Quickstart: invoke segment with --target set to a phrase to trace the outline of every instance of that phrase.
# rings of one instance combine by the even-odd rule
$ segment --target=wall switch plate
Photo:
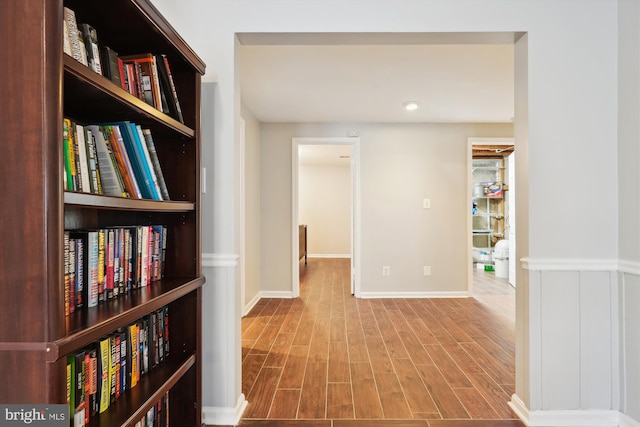
[[[431,266],[423,266],[423,275],[426,276],[431,276]]]
[[[427,198],[423,199],[423,208],[426,209],[432,208],[431,207],[431,203],[430,199],[425,199]]]
[[[382,275],[385,276],[390,276],[390,266],[383,266],[382,269]]]

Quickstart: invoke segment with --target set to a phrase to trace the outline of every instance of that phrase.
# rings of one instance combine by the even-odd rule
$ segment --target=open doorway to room
[[[292,187],[293,263],[292,276],[294,297],[300,296],[300,268],[306,266],[308,257],[325,258],[346,258],[351,260],[351,294],[357,294],[357,284],[358,260],[357,253],[359,237],[357,217],[359,195],[358,176],[359,165],[358,156],[359,138],[292,138]]]
[[[513,299],[515,284],[515,241],[516,237],[515,216],[515,185],[514,138],[469,138],[470,190],[471,257],[469,281],[470,294],[482,301],[490,299],[489,303],[496,304],[495,298],[501,298],[505,301],[500,301],[506,313],[515,314],[515,303]]]
[[[454,313],[458,311],[452,310],[457,304],[457,300],[441,298],[436,300],[427,300],[429,299],[420,300],[413,298],[401,306],[398,306],[396,302],[393,301],[388,303],[389,307],[384,307],[385,301],[379,300],[367,299],[365,294],[365,298],[361,300],[357,300],[357,304],[362,304],[366,307],[369,308],[368,315],[370,315],[368,319],[373,320],[372,316],[378,315],[382,316],[380,320],[382,322],[388,319],[391,314],[395,316],[400,312],[400,314],[407,313],[410,315],[418,313],[417,309],[422,307],[414,306],[412,305],[424,302],[425,301],[428,305],[424,311],[419,311],[421,313],[425,313],[426,319],[421,319],[418,325],[429,323],[429,325],[441,332],[446,331],[450,334],[449,330],[458,332],[472,326],[467,323],[461,326],[457,326],[452,323],[455,319],[465,320],[465,315],[448,317],[447,313]],[[485,361],[490,361],[491,365],[496,369],[498,375],[494,381],[496,385],[502,389],[498,396],[495,396],[491,399],[495,400],[495,406],[492,410],[502,412],[498,414],[484,415],[480,417],[496,419],[501,416],[512,419],[513,415],[506,406],[506,402],[510,399],[508,398],[515,393],[515,377],[512,378],[512,373],[515,373],[515,361],[516,357],[515,350],[515,344],[510,342],[507,350],[501,350],[503,352],[496,352],[501,355],[500,360],[493,360],[487,357],[483,351],[489,347],[483,346],[489,341],[485,340],[481,343],[473,344],[473,349],[478,351],[477,355]],[[300,224],[299,209],[298,199],[300,194],[298,176],[299,170],[298,159],[299,153],[297,149],[299,143],[305,143],[314,144],[314,138],[294,138],[292,154],[292,196],[293,202],[290,208],[293,210],[291,218],[291,256],[293,267],[291,272],[293,280],[292,295],[294,298],[299,296],[300,291],[299,276],[299,265],[300,267],[299,254],[300,249],[299,244],[299,232],[298,228]],[[270,395],[265,397],[266,393],[262,392],[261,386],[253,387],[247,387],[245,392],[250,402],[259,402],[253,407],[260,409],[258,404],[266,401],[273,402],[280,405],[280,409],[286,409],[295,408],[299,411],[299,407],[297,406],[291,405],[278,397],[272,399]],[[305,393],[304,386],[296,390],[301,390],[303,391],[292,392],[292,390],[287,384],[287,387],[283,387],[281,394],[292,394],[297,399],[293,399],[294,402],[321,401],[318,397],[317,391],[329,390],[329,387],[321,387],[312,389],[308,392],[309,399],[306,400],[299,397],[305,397]],[[329,108],[324,108],[311,119],[303,119],[287,117],[287,119],[270,118],[269,120],[275,123],[287,122],[295,123],[298,127],[297,123],[310,123],[327,122],[329,121],[324,114],[330,111],[333,113],[333,109]],[[287,300],[283,302],[273,300],[265,301],[264,306],[266,307],[266,311],[255,315],[256,319],[260,319],[260,316],[265,315],[270,315],[270,313],[274,313],[280,309],[280,306],[275,306],[276,303],[285,304],[291,304],[291,306],[297,308],[300,306],[299,299],[291,302]],[[352,254],[355,265],[354,271],[351,275],[352,287],[356,296],[358,296],[358,288],[360,285],[360,280],[357,279],[357,268],[359,244],[354,244],[352,247],[353,254]],[[300,341],[303,338],[308,338],[312,344],[314,342],[311,336],[312,326],[311,328],[312,323],[303,323],[301,321],[296,334],[300,332]],[[426,414],[433,412],[434,418],[464,418],[471,417],[468,415],[463,417],[457,413],[446,414],[438,413],[435,410],[431,411],[424,409],[418,412]],[[526,123],[526,114],[520,113],[520,117],[525,118],[520,123],[520,127],[519,144],[527,143],[526,136],[526,127],[522,125]],[[278,92],[278,102],[265,103],[265,105],[269,105],[268,111],[270,112],[274,110],[273,105],[288,105],[293,103],[285,102],[283,99],[282,93]],[[321,93],[323,98],[330,98],[327,90],[318,86],[318,82],[314,81],[314,85],[308,86],[313,88],[313,93]],[[302,72],[296,67],[287,67],[277,66],[276,69],[280,70],[281,75],[283,70],[295,70],[295,74],[303,76],[311,75],[314,73],[306,72]],[[508,328],[503,328],[499,331],[487,331],[494,337],[503,337],[507,334],[502,333],[507,329],[511,329],[511,334],[513,334],[513,325]],[[309,46],[305,46],[301,47],[297,46],[293,46],[293,48],[297,47],[304,50],[307,53],[314,52],[314,57],[317,57],[314,50],[318,49],[322,52],[327,46],[309,48]],[[433,350],[439,352],[438,354],[442,355],[446,354],[439,349],[443,344],[434,341],[428,344],[433,346]],[[352,123],[356,123],[362,118],[350,118],[353,117],[345,113],[341,118],[342,121],[348,120]],[[317,371],[309,371],[310,366],[317,369],[318,365],[310,365],[309,363],[305,365],[301,365],[301,372],[310,372],[314,373]],[[305,356],[311,359],[311,356],[318,354],[315,347],[304,350],[306,351]],[[352,399],[355,404],[366,401],[371,401],[371,399],[361,399],[356,396],[352,396]],[[437,371],[435,368],[433,372],[429,372],[429,375],[424,375],[423,379],[435,378]],[[272,185],[271,188],[286,189],[286,185],[279,185],[283,182],[276,182],[277,185]],[[253,66],[254,69],[259,70],[260,74],[264,74],[264,64],[259,64],[262,66]],[[424,329],[414,334],[419,337],[428,337],[431,335],[423,333]],[[331,417],[330,412],[322,412],[321,416],[314,416],[313,418]],[[258,411],[257,409],[249,414],[248,417],[260,418],[258,415]],[[441,315],[444,323],[442,323],[437,319],[432,319],[434,313]],[[274,412],[269,413],[269,407],[265,405],[267,414],[263,417],[274,417]],[[526,76],[520,79],[520,85],[515,86],[522,88],[526,82]],[[434,305],[441,303],[446,304],[440,310],[434,310]],[[444,370],[442,370],[443,373],[448,376],[455,376],[457,373]],[[244,35],[240,38],[242,42],[247,42],[251,43],[248,36]],[[288,347],[299,351],[303,351],[301,347],[296,345],[291,345]],[[273,43],[275,45],[269,47],[280,46],[277,40],[271,38],[269,43]],[[257,51],[259,49],[255,48],[253,53],[252,58],[261,57]],[[379,341],[373,341],[369,344],[373,347],[386,348],[385,346],[375,346]],[[310,242],[313,238],[313,234],[310,227],[308,230],[308,235]],[[319,332],[317,336],[324,337],[328,336],[325,330]],[[503,367],[508,366],[509,375],[505,375],[505,374],[500,367]],[[300,57],[296,57],[295,64],[298,65],[303,62]],[[296,99],[300,99],[300,91],[298,87],[296,87]],[[454,351],[453,355],[447,357],[456,357],[456,355],[464,355],[464,353]],[[273,52],[269,52],[272,54],[262,56],[270,59],[271,61],[274,57]],[[292,42],[290,39],[291,35],[282,35],[288,39],[284,44]],[[521,92],[520,100],[526,105],[526,96],[523,97]],[[317,324],[321,327],[325,326],[329,323],[323,322],[318,322]],[[364,414],[364,418],[371,418],[372,414],[368,412]],[[257,80],[252,78],[247,78],[242,80],[253,82]],[[295,418],[301,414],[297,411],[296,414],[291,415],[291,418]],[[275,220],[279,220],[285,217],[281,211],[278,219]],[[354,228],[353,234],[358,237],[358,230]],[[458,67],[456,70],[468,69],[470,67]],[[360,73],[359,76],[369,75],[372,74],[368,72],[366,73]],[[352,222],[356,226],[360,223],[357,219]],[[404,418],[403,416],[395,415],[390,418]],[[306,413],[303,409],[301,418],[305,418]],[[387,310],[390,307],[391,311],[388,315],[383,309]],[[523,241],[526,240],[526,229],[523,235]],[[364,261],[363,263],[365,270],[369,267]],[[247,367],[246,371],[252,373],[256,373]],[[460,93],[459,89],[457,89],[450,93]],[[353,110],[362,113],[363,108]],[[270,136],[278,134],[274,129]],[[519,329],[521,334],[523,329],[522,322]],[[494,324],[491,321],[481,322],[487,324]],[[426,393],[419,392],[419,396],[425,396]],[[373,104],[380,105],[380,101],[375,103],[366,103],[373,105]],[[486,109],[486,98],[482,104]],[[355,55],[350,55],[349,58],[360,57]],[[335,63],[330,61],[324,61],[323,64],[330,63]],[[422,76],[423,82],[429,80],[424,78],[424,74]],[[311,102],[309,104],[317,106],[319,104]],[[452,400],[456,401],[460,400],[457,396]],[[355,409],[356,418],[358,418],[358,411]],[[353,242],[359,242],[356,236]],[[497,390],[497,387],[491,387],[491,390]],[[369,91],[371,93],[379,94],[379,92]],[[295,336],[292,342],[297,343]],[[333,369],[328,369],[327,372],[333,372]],[[373,67],[369,67],[366,71],[370,71]],[[286,253],[285,257],[289,258],[289,253]],[[461,342],[466,342],[466,339],[462,338]],[[304,317],[301,313],[300,318],[304,320]],[[257,385],[263,384],[256,380]],[[334,104],[342,105],[346,103],[336,103]],[[454,344],[453,348],[460,350]],[[334,62],[340,64],[344,63],[344,61],[340,62]],[[285,366],[283,372],[287,370],[287,366]],[[398,49],[397,48],[393,48],[395,53]],[[465,243],[462,240],[460,247]],[[402,78],[397,81],[405,81]],[[270,116],[265,115],[266,120]],[[308,134],[311,132],[299,132]],[[356,202],[353,206],[359,206]],[[525,184],[522,188],[526,188],[526,181]],[[307,220],[302,219],[302,222],[306,222]],[[323,69],[321,68],[316,66],[316,69]],[[413,337],[412,333],[407,335]],[[453,342],[452,340],[448,340],[449,343]],[[446,377],[442,382],[447,381]],[[345,46],[341,46],[342,51]],[[422,202],[419,207],[423,207]],[[249,350],[245,353],[250,354]],[[527,168],[521,168],[523,171]],[[288,180],[289,176],[284,178]],[[351,298],[349,299],[356,301],[355,299]],[[335,418],[344,418],[339,416]],[[257,44],[257,46],[261,46],[261,44]],[[299,133],[297,129],[295,133]],[[315,142],[319,141],[315,138]],[[281,202],[279,206],[283,206]],[[415,320],[415,316],[411,319]],[[396,342],[390,340],[388,342]],[[304,378],[303,374],[300,378]],[[428,414],[425,418],[429,418]],[[472,37],[477,37],[477,34]],[[289,76],[290,80],[293,77]],[[464,178],[461,179],[464,183]],[[431,383],[430,387],[434,385]],[[509,43],[512,44],[513,40]],[[300,127],[304,130],[303,126]],[[467,206],[465,201],[464,205]],[[520,56],[526,58],[526,56]],[[356,149],[358,146],[356,143]],[[323,309],[322,313],[325,313]],[[503,353],[506,351],[506,355]],[[245,369],[243,364],[243,370]],[[304,382],[300,383],[304,385]],[[396,317],[393,318],[395,321]],[[263,323],[268,324],[268,322]],[[273,85],[268,86],[272,87]]]

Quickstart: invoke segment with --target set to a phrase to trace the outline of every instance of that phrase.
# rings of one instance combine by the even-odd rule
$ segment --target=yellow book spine
[[[138,342],[137,338],[138,334],[137,327],[135,324],[129,325],[130,337],[129,341],[130,343],[131,365],[131,387],[135,387],[137,385],[139,372],[138,367]]]
[[[110,349],[109,338],[100,341],[100,354],[101,368],[100,399],[99,412],[102,413],[108,409],[110,402],[110,377],[109,372],[111,364],[110,359],[111,352]]]
[[[68,138],[69,144],[68,143],[70,171],[74,178],[77,174],[75,159],[75,150],[72,126],[70,120],[65,118],[64,121],[67,126],[68,132]]]

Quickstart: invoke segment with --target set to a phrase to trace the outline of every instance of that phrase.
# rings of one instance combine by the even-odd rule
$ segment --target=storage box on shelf
[[[89,2],[81,0],[23,1],[6,3],[0,19],[3,35],[1,42],[6,62],[0,69],[4,163],[0,173],[3,205],[0,235],[4,243],[0,249],[0,372],[5,387],[0,387],[0,403],[66,404],[66,358],[166,305],[171,315],[169,330],[172,351],[162,365],[145,375],[136,386],[127,390],[102,413],[91,418],[90,426],[134,425],[168,394],[170,405],[170,425],[201,426],[201,288],[204,283],[201,268],[200,219],[200,84],[205,65],[148,0],[115,0],[108,2]],[[166,254],[163,278],[92,307],[84,306],[65,316],[64,283],[64,231],[159,224],[166,227]],[[84,125],[129,121],[150,129],[170,197],[170,201],[115,197],[84,192],[64,191],[63,120],[66,116]],[[64,39],[64,7],[74,11],[78,24],[87,23],[95,30],[97,42],[124,56],[145,53],[167,55],[183,117],[137,97],[63,51]]]

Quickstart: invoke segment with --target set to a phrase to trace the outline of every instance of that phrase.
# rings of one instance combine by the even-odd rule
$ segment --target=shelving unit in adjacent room
[[[497,242],[505,237],[505,208],[504,193],[506,189],[504,182],[505,175],[504,158],[494,158],[472,159],[472,179],[473,183],[471,199],[472,209],[473,257],[475,262],[480,262],[484,264],[491,264],[493,248]]]

